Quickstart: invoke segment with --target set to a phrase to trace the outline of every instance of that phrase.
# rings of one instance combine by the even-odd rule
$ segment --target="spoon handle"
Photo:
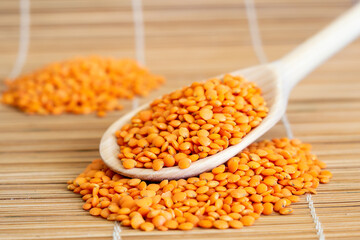
[[[288,94],[290,93],[292,88],[302,79],[319,65],[359,36],[360,32],[360,1],[354,6],[335,20],[329,25],[321,31],[303,43],[278,61],[274,62],[273,66],[278,75],[283,83],[284,91]]]

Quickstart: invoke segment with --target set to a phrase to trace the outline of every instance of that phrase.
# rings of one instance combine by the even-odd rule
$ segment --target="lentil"
[[[185,223],[181,223],[178,227],[178,229],[183,230],[189,230],[193,229],[194,225],[193,223],[189,222],[183,222]]]
[[[232,220],[228,222],[230,223],[229,224],[231,228],[239,229],[243,227],[243,225],[241,221],[236,220]]]
[[[152,223],[148,222],[145,222],[140,225],[140,229],[144,231],[153,231],[154,229],[154,225]]]
[[[315,189],[319,183],[330,180],[332,174],[326,170],[322,170],[326,165],[310,153],[310,145],[301,142],[284,138],[280,139],[266,140],[251,145],[226,163],[196,177],[176,180],[164,180],[159,183],[150,183],[137,179],[128,179],[113,172],[100,160],[95,160],[74,180],[68,182],[68,189],[83,196],[84,204],[82,208],[94,216],[99,216],[111,221],[121,221],[122,226],[127,226],[145,231],[159,230],[164,231],[171,229],[190,230],[195,227],[224,229],[229,228],[239,229],[245,226],[251,226],[261,214],[268,215],[274,211],[284,215],[292,213],[291,203],[299,201],[299,195],[307,193],[316,193]],[[258,168],[251,168],[247,165],[254,162],[261,164]],[[179,153],[175,158],[181,160],[185,156]],[[264,170],[275,170],[276,174],[269,176],[269,171]],[[294,173],[287,176],[289,170]],[[260,160],[255,156],[261,156]]]
[[[244,226],[250,226],[254,224],[255,220],[255,218],[249,215],[242,217],[240,220]]]
[[[213,222],[213,226],[218,229],[227,229],[229,226],[228,222],[223,220],[217,220]]]

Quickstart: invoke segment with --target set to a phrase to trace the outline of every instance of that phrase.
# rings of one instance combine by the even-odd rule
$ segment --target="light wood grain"
[[[67,115],[55,117],[26,116],[11,108],[0,104],[0,239],[112,239],[113,223],[91,216],[81,209],[82,201],[79,196],[67,191],[65,182],[79,174],[94,158],[99,158],[98,145],[102,134],[110,124],[131,109],[131,103],[127,103],[124,111],[112,113],[105,118],[100,119],[92,115],[82,116]],[[357,40],[301,82],[292,92],[287,112],[296,137],[313,143],[313,150],[335,175],[328,185],[321,185],[313,200],[327,239],[360,239],[360,139],[360,93],[359,79],[360,75],[360,41]],[[177,1],[153,0],[144,2],[146,26],[146,61],[152,71],[164,75],[168,80],[165,86],[140,101],[144,103],[162,94],[190,83],[236,69],[256,65],[257,61],[250,44],[243,2],[236,0],[221,0]],[[35,19],[31,27],[32,35],[29,55],[23,72],[29,72],[46,63],[77,55],[102,54],[118,57],[134,57],[132,24],[130,14],[130,1],[118,1],[66,0],[60,1],[32,0],[31,9]],[[265,50],[271,61],[279,58],[319,30],[352,5],[353,0],[256,0]],[[163,239],[303,239],[317,239],[316,230],[303,196],[291,216],[274,215],[261,217],[253,226],[238,230],[219,231],[198,229],[188,232],[171,231],[146,233],[126,228],[121,229],[124,240]],[[0,79],[4,78],[9,72],[15,59],[18,33],[18,1],[2,0],[0,4]],[[281,137],[286,135],[280,122],[264,138]],[[90,19],[94,13],[105,18]],[[56,15],[47,20],[50,13]]]

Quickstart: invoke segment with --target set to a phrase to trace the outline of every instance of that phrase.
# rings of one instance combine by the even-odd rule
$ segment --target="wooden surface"
[[[54,117],[27,116],[9,107],[0,105],[0,239],[112,239],[113,222],[93,217],[81,209],[82,201],[78,195],[66,190],[66,181],[73,178],[84,169],[89,162],[99,157],[98,146],[102,133],[116,119],[131,109],[131,102],[126,102],[126,109],[100,119],[92,115],[84,116],[65,115]],[[360,239],[360,233],[360,40],[357,40],[334,57],[299,84],[293,91],[287,112],[295,136],[313,144],[313,150],[335,175],[329,184],[320,186],[318,195],[313,196],[314,204],[327,239]],[[235,0],[217,1],[213,0],[179,1],[152,0],[145,2],[144,16],[146,23],[146,64],[155,72],[167,77],[167,85],[140,102],[146,101],[190,82],[207,78],[225,72],[258,64],[251,46],[243,2]],[[78,55],[100,54],[118,57],[134,57],[133,27],[130,1],[117,1],[65,0],[59,1],[33,0],[31,5],[32,17],[30,52],[23,72],[28,72],[46,63]],[[333,0],[326,1],[300,0],[256,0],[266,54],[273,61],[319,30],[351,5],[355,1]],[[198,229],[188,232],[175,231],[146,233],[122,228],[123,239],[255,239],[319,239],[306,200],[303,196],[301,202],[295,205],[294,214],[287,216],[272,215],[261,217],[254,226],[238,230],[204,230]],[[18,36],[18,1],[0,0],[0,79],[4,79],[10,71],[16,56]],[[285,133],[283,126],[279,123],[266,137],[283,137]]]

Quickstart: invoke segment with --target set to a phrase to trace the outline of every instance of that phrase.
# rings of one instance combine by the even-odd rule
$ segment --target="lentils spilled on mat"
[[[122,109],[122,105],[117,101],[120,99],[130,99],[136,96],[145,96],[150,91],[156,88],[165,81],[162,77],[152,74],[146,69],[139,66],[135,61],[127,59],[120,60],[109,58],[95,57],[76,58],[61,62],[48,65],[41,69],[30,74],[24,75],[16,79],[6,81],[8,88],[3,94],[1,101],[6,104],[11,105],[29,114],[39,114],[43,115],[68,113],[79,114],[85,114],[96,112],[98,116],[104,116],[109,111],[118,110]]]
[[[225,75],[223,79],[210,79],[203,83],[194,83],[190,86],[163,96],[150,104],[150,108],[139,112],[131,121],[116,132],[117,142],[120,147],[119,157],[125,169],[138,168],[150,168],[157,170],[167,167],[177,166],[182,169],[188,168],[194,161],[216,154],[229,146],[238,144],[244,136],[261,123],[262,119],[266,117],[268,111],[260,89],[255,84],[237,76]]]
[[[95,160],[74,180],[68,182],[68,190],[81,194],[84,201],[83,209],[88,210],[91,215],[98,216],[113,221],[120,221],[122,225],[145,231],[151,231],[155,229],[163,231],[175,229],[184,230],[190,230],[195,227],[224,229],[231,228],[240,228],[253,225],[255,221],[261,214],[266,215],[276,212],[283,214],[288,214],[292,213],[291,203],[299,201],[299,196],[308,193],[315,193],[319,183],[328,183],[332,175],[328,170],[322,170],[326,165],[310,152],[311,146],[296,139],[291,140],[285,138],[262,141],[251,145],[226,163],[196,177],[176,180],[164,180],[159,183],[146,182],[139,179],[131,179],[123,177],[113,172],[100,160]]]

